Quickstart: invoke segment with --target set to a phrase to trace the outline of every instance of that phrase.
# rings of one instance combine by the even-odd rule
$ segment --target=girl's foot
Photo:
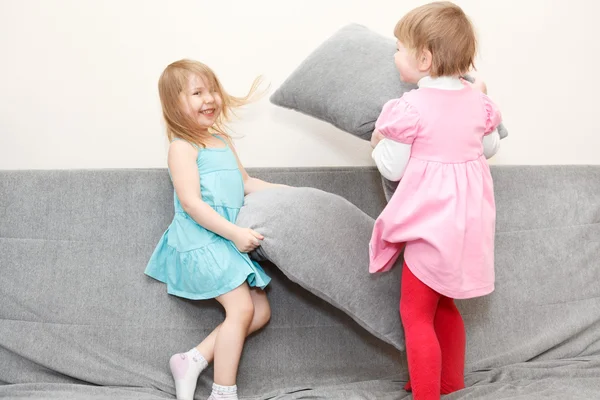
[[[169,362],[171,372],[175,381],[176,393],[177,400],[193,400],[194,394],[196,388],[197,380],[201,372],[206,368],[208,364],[202,355],[198,351],[195,347],[186,353],[179,353],[172,356]]]

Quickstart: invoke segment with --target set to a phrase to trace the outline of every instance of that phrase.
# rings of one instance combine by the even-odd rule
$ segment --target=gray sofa
[[[174,399],[174,386],[166,364],[170,354],[192,347],[224,317],[216,303],[186,301],[167,295],[164,286],[142,274],[155,244],[172,218],[172,188],[166,170],[0,171],[0,399]],[[491,296],[459,303],[467,326],[467,389],[445,397],[449,399],[600,399],[600,166],[493,167],[498,212],[496,257],[497,287]],[[274,315],[265,330],[249,339],[243,355],[238,382],[242,399],[406,399],[412,397],[401,389],[407,377],[404,355],[369,334],[349,317],[290,281],[272,265],[264,265],[273,278],[269,291]],[[310,186],[337,193],[375,217],[385,204],[378,172],[372,168],[333,168],[329,169],[270,169],[250,171],[257,177],[298,186]],[[206,371],[199,380],[196,399],[207,398],[213,370]]]

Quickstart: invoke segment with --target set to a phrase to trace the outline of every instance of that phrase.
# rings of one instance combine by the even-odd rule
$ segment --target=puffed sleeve
[[[485,130],[484,134],[487,135],[493,132],[497,128],[500,123],[502,119],[501,113],[498,108],[491,100],[488,96],[482,93],[482,98],[484,106],[486,120],[485,125]]]
[[[412,144],[419,131],[419,114],[417,110],[402,98],[389,100],[384,106],[381,113],[376,122],[375,128],[385,137],[394,141],[406,144]]]

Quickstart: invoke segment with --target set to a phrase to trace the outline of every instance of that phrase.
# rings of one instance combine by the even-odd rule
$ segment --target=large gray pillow
[[[395,40],[376,33],[361,25],[351,24],[342,28],[313,51],[271,96],[270,100],[273,104],[300,112],[332,124],[340,129],[369,141],[375,124],[384,104],[391,99],[401,97],[404,92],[412,90],[416,86],[401,82],[393,61],[393,56],[396,50]],[[501,139],[508,134],[503,124],[498,127]]]
[[[265,236],[261,246],[250,256],[259,261],[270,260],[291,280],[346,313],[370,333],[400,350],[404,350],[404,338],[399,315],[400,280],[401,270],[398,266],[388,273],[370,274],[368,270],[369,262],[368,246],[374,223],[373,219],[342,197],[313,188],[275,188],[248,194],[237,220],[238,225],[256,230]]]

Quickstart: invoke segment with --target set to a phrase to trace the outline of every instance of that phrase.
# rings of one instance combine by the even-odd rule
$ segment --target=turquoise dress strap
[[[227,141],[228,140],[226,140],[221,136],[217,134],[213,134],[213,136],[220,140],[224,143],[226,147],[229,147],[229,145]]]

